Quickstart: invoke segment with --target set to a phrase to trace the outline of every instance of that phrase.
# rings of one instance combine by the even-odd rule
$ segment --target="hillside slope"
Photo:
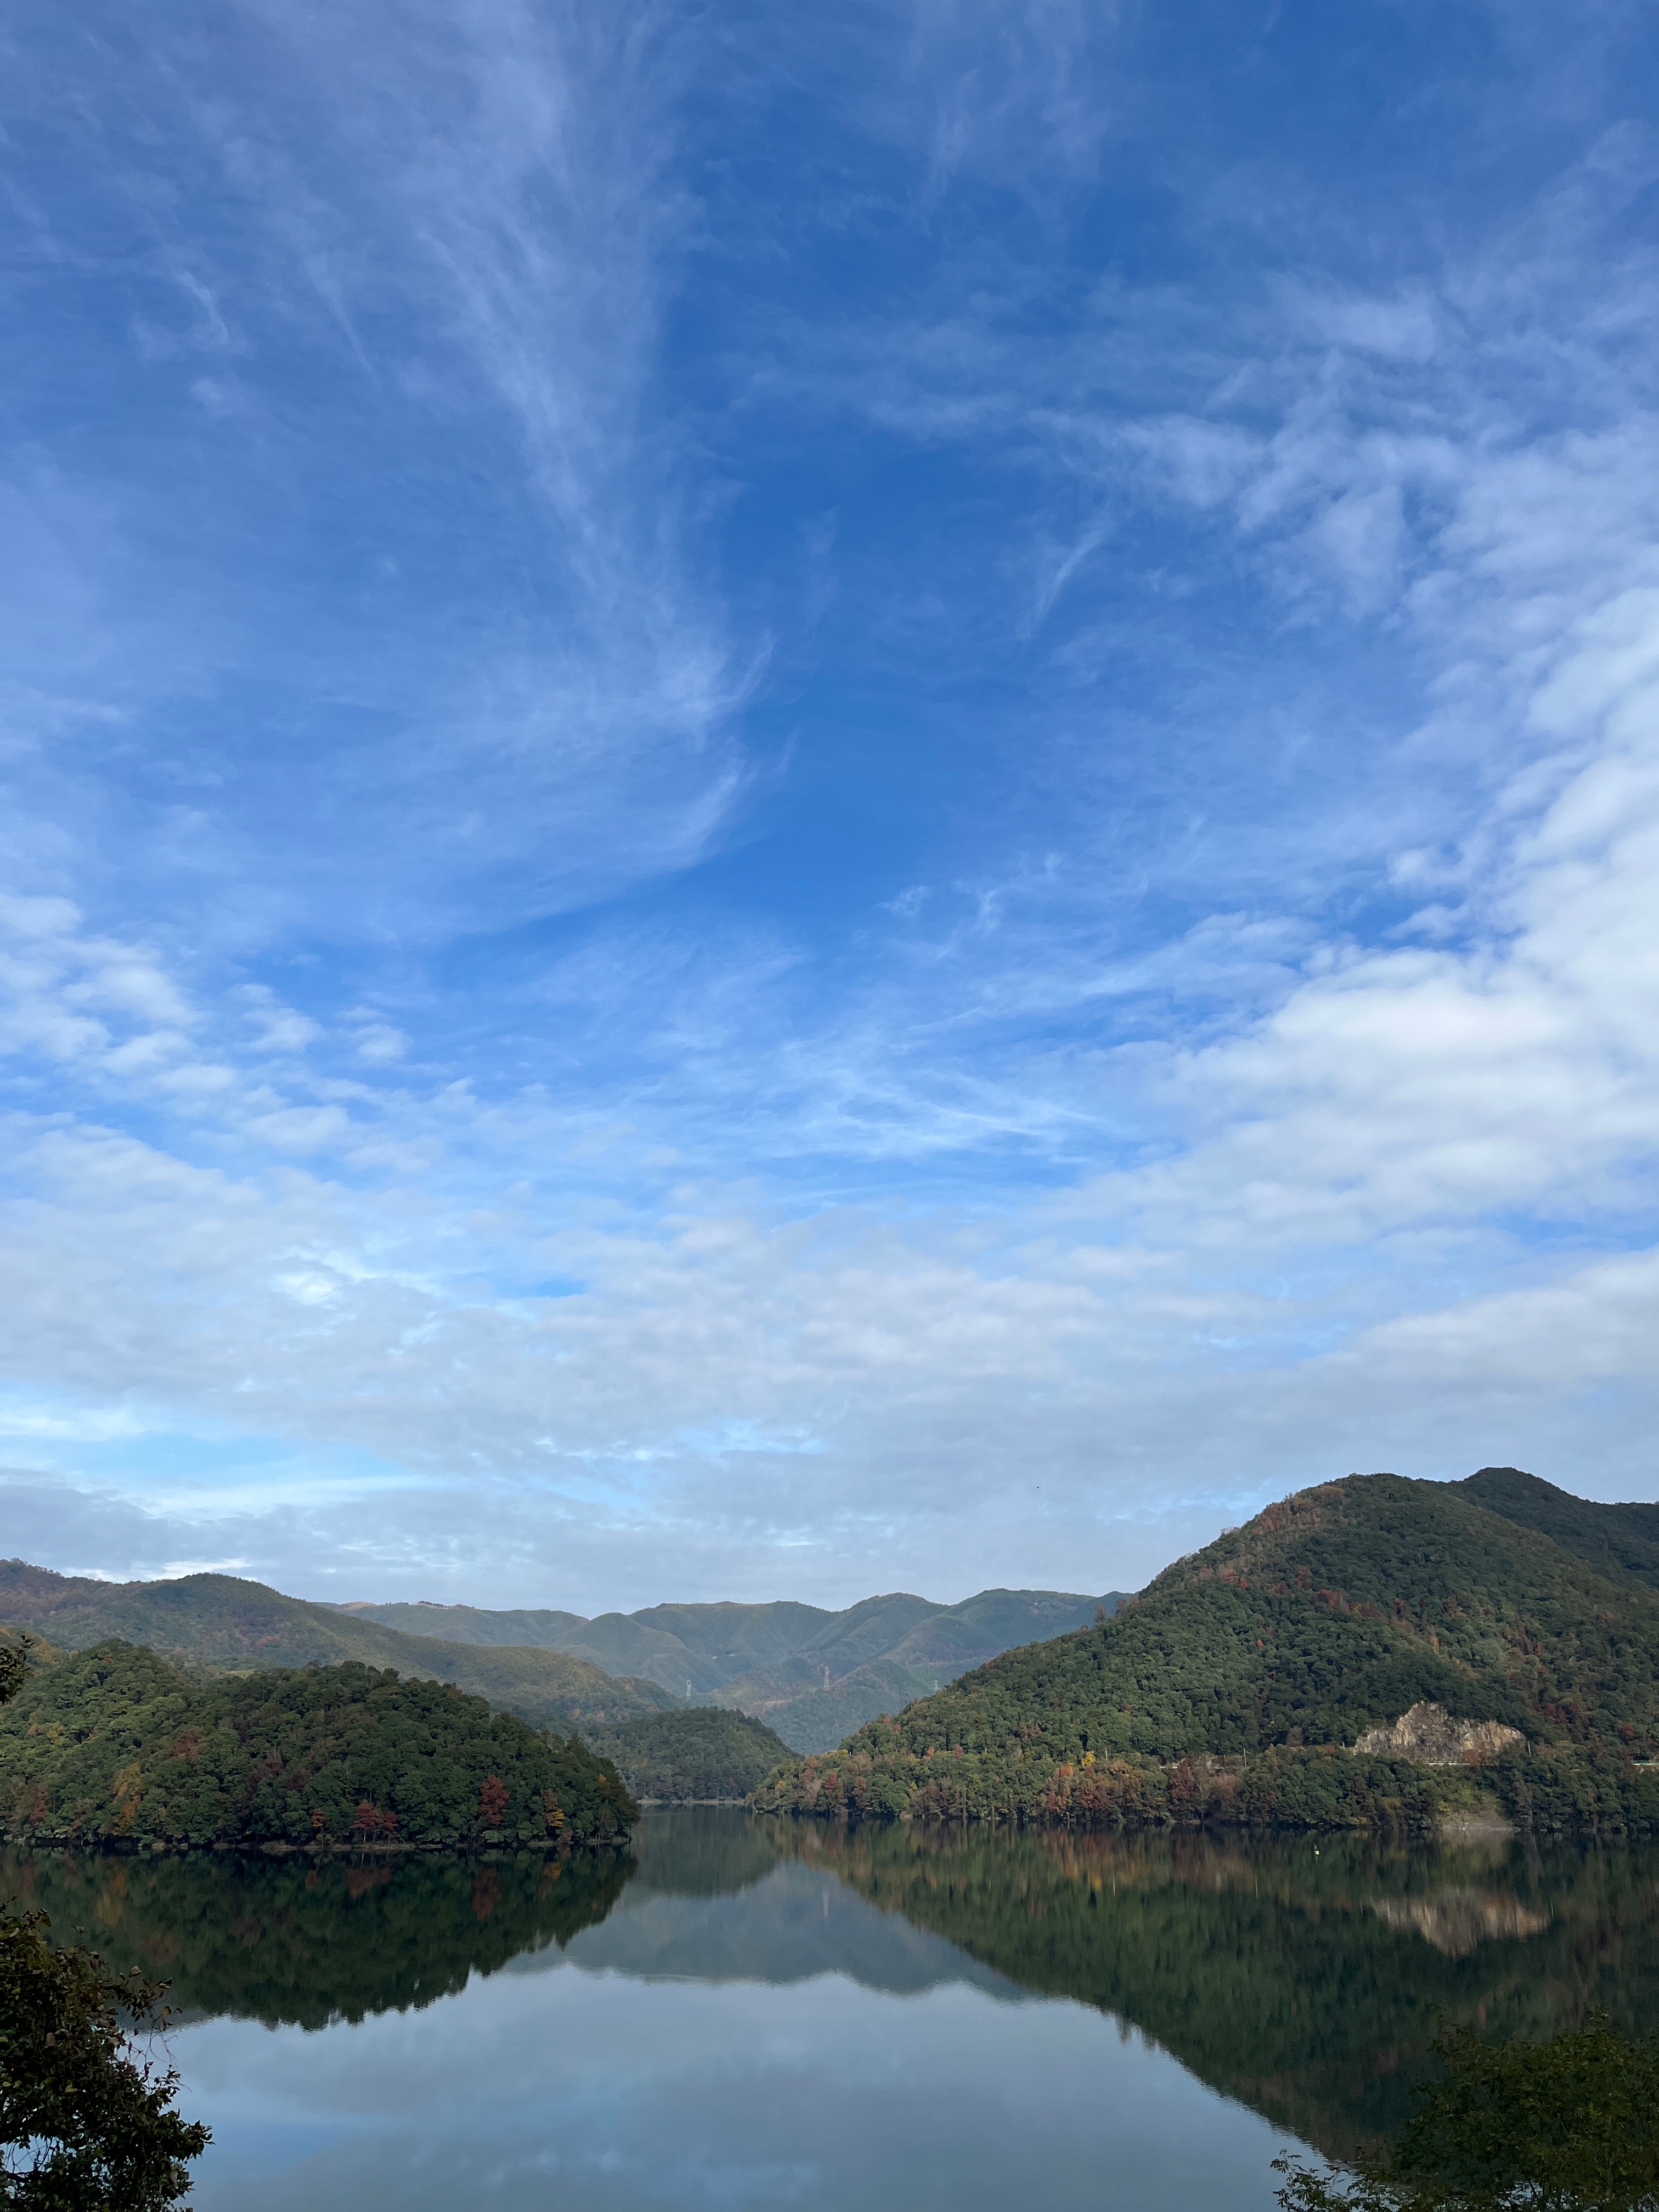
[[[1628,1573],[1659,1588],[1659,1504],[1603,1504],[1581,1499],[1534,1476],[1513,1468],[1485,1468],[1455,1487],[1490,1510],[1548,1538],[1602,1574]]]
[[[536,1725],[612,1724],[672,1707],[677,1701],[654,1682],[619,1680],[570,1655],[525,1646],[474,1649],[428,1638],[411,1638],[331,1607],[294,1599],[252,1581],[215,1573],[120,1585],[64,1576],[15,1560],[0,1562],[0,1620],[70,1649],[85,1649],[112,1638],[146,1646],[177,1662],[217,1672],[353,1661],[416,1679],[451,1681]]]
[[[1352,1746],[1359,1734],[1427,1699],[1460,1717],[1509,1724],[1536,1745],[1594,1750],[1613,1761],[1659,1750],[1659,1597],[1629,1579],[1607,1580],[1551,1541],[1486,1510],[1454,1487],[1376,1474],[1324,1485],[1287,1499],[1167,1571],[1105,1626],[1006,1653],[890,1720],[869,1723],[832,1755],[781,1771],[757,1802],[781,1809],[1060,1819],[1158,1814],[1170,1808],[1171,1765],[1189,1762],[1179,1796],[1200,1795],[1189,1763],[1208,1755],[1237,1762],[1278,1747],[1281,1763],[1304,1746]],[[1415,1785],[1404,1762],[1348,1760],[1318,1788],[1403,1801]],[[1241,1806],[1272,1795],[1272,1773],[1258,1759],[1224,1778]]]
[[[614,1769],[577,1741],[550,1738],[444,1685],[403,1680],[356,1664],[194,1680],[148,1649],[112,1641],[81,1652],[39,1655],[21,1692],[0,1714],[0,1815],[10,1837],[203,1844],[395,1838],[449,1844],[506,1839],[526,1843],[620,1841],[637,1813]]]
[[[399,1631],[482,1644],[514,1641],[544,1644],[622,1675],[646,1677],[700,1702],[717,1702],[764,1718],[797,1750],[828,1747],[866,1718],[898,1707],[1011,1646],[1062,1633],[1091,1621],[1097,1604],[1111,1613],[1123,1594],[1095,1598],[1067,1593],[993,1589],[950,1607],[902,1592],[878,1595],[836,1613],[787,1601],[765,1604],[664,1604],[629,1614],[609,1613],[589,1620],[557,1611],[494,1613],[480,1608],[405,1603],[343,1608],[349,1618]]]
[[[787,1753],[787,1747],[766,1724],[726,1707],[696,1707],[639,1719],[616,1729],[584,1729],[581,1736],[589,1747],[614,1764],[635,1797],[665,1802],[742,1802]]]

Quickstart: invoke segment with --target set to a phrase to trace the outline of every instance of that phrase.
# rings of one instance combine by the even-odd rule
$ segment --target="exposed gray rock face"
[[[1525,1741],[1521,1731],[1498,1723],[1455,1720],[1438,1704],[1424,1701],[1415,1705],[1391,1725],[1370,1729],[1358,1739],[1353,1749],[1368,1754],[1402,1758],[1431,1765],[1474,1765]]]

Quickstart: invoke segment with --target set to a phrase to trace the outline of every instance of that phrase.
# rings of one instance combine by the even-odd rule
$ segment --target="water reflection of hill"
[[[830,1866],[801,1862],[795,1854],[802,1836],[793,1823],[750,1819],[722,1808],[683,1808],[653,1814],[637,1832],[638,1871],[620,1910],[574,1938],[565,1956],[580,1969],[658,1979],[790,1984],[831,1972],[890,1994],[910,1994],[951,1982],[965,1982],[1010,2000],[1022,1995],[1017,1986],[921,1925],[872,1911]],[[546,1956],[521,1962],[521,1971],[538,1971]]]
[[[656,1812],[640,1824],[633,1837],[639,1890],[687,1897],[734,1896],[767,1876],[793,1850],[792,1826],[775,1820],[751,1820],[726,1807],[691,1806]]]
[[[688,1808],[647,1819],[634,1860],[326,1863],[44,1855],[0,1867],[0,1887],[26,1889],[67,1938],[81,1927],[115,1965],[170,1977],[186,2014],[228,2014],[305,2026],[433,2002],[477,1973],[568,1967],[638,1979],[787,1984],[830,1973],[896,1996],[965,1982],[1005,2002],[1027,1995],[1076,2000],[1134,2026],[1211,2085],[1333,2150],[1397,2124],[1439,2021],[1448,2013],[1498,2032],[1546,2035],[1602,2004],[1627,2031],[1648,2027],[1659,2010],[1659,1851],[1461,1845],[1430,1851],[1367,1839],[1304,1841],[956,1833],[900,1826],[846,1830]]]
[[[172,1982],[171,2002],[186,2017],[228,2014],[311,2028],[395,2008],[423,2006],[464,1987],[471,1972],[492,1973],[514,1959],[567,1944],[578,1931],[604,1918],[635,1871],[633,1860],[617,1853],[474,1863],[399,1859],[360,1864],[210,1857],[152,1858],[52,1852],[0,1861],[0,1890],[48,1911],[58,1941],[85,1940],[124,1972],[131,1966]]]
[[[787,1862],[738,1897],[651,1895],[635,1886],[622,1910],[573,1939],[564,1956],[579,1969],[653,1979],[786,1985],[834,1973],[889,1995],[909,1995],[951,1983],[969,1984],[1006,2001],[1022,1997],[1018,1985],[926,1927],[874,1914],[829,1870]]]
[[[1410,1851],[1369,1841],[1213,1843],[1204,1838],[981,1837],[899,1826],[794,1831],[804,1858],[826,1864],[873,1905],[934,1931],[1030,1991],[1072,1997],[1114,2014],[1156,2039],[1203,2079],[1326,2148],[1397,2126],[1438,2022],[1448,2013],[1498,2033],[1548,2034],[1602,2004],[1628,2033],[1650,2028],[1659,1999],[1659,1855],[1650,1850],[1528,1852],[1518,1844]]]

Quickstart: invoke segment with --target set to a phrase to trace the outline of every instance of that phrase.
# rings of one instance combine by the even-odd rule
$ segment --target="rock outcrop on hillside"
[[[1370,1729],[1358,1738],[1353,1747],[1357,1753],[1375,1756],[1405,1759],[1429,1765],[1478,1765],[1509,1748],[1521,1747],[1525,1740],[1521,1730],[1500,1723],[1454,1719],[1439,1704],[1421,1700],[1390,1725]]]

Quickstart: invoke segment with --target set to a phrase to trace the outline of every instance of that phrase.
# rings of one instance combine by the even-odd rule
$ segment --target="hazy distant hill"
[[[763,1723],[731,1709],[704,1706],[646,1717],[614,1729],[583,1728],[581,1740],[592,1751],[613,1762],[635,1796],[656,1802],[741,1802],[787,1753],[788,1747]]]
[[[344,1609],[354,1620],[483,1646],[514,1640],[566,1652],[618,1674],[647,1677],[696,1702],[722,1704],[762,1717],[795,1750],[825,1749],[868,1718],[900,1707],[1012,1646],[1057,1635],[1092,1621],[1097,1606],[1113,1614],[1123,1596],[993,1589],[950,1607],[902,1592],[872,1597],[837,1613],[794,1602],[661,1605],[629,1614],[609,1613],[591,1620],[559,1611],[508,1611],[419,1603],[356,1606]]]
[[[116,1584],[60,1575],[15,1560],[0,1563],[0,1621],[40,1633],[62,1647],[80,1650],[114,1637],[217,1673],[356,1660],[409,1677],[450,1681],[538,1726],[617,1723],[676,1705],[655,1681],[618,1680],[578,1657],[538,1646],[477,1648],[404,1634],[332,1607],[290,1598],[257,1583],[224,1575],[200,1574],[173,1580]]]
[[[1206,1811],[1232,1817],[1347,1820],[1431,1808],[1421,1768],[1398,1756],[1331,1758],[1316,1747],[1352,1747],[1362,1733],[1429,1700],[1458,1717],[1517,1729],[1534,1753],[1514,1759],[1513,1796],[1553,1817],[1659,1818],[1659,1769],[1635,1763],[1659,1754],[1659,1596],[1630,1575],[1601,1576],[1560,1544],[1486,1508],[1463,1486],[1377,1476],[1353,1477],[1297,1493],[1167,1570],[1105,1626],[1008,1651],[889,1721],[867,1723],[834,1753],[781,1775],[763,1797],[776,1808],[1059,1820],[1156,1818]]]
[[[1601,1504],[1582,1499],[1534,1476],[1513,1468],[1488,1468],[1454,1486],[1504,1518],[1543,1534],[1601,1573],[1627,1572],[1649,1583],[1659,1587],[1659,1504]]]

